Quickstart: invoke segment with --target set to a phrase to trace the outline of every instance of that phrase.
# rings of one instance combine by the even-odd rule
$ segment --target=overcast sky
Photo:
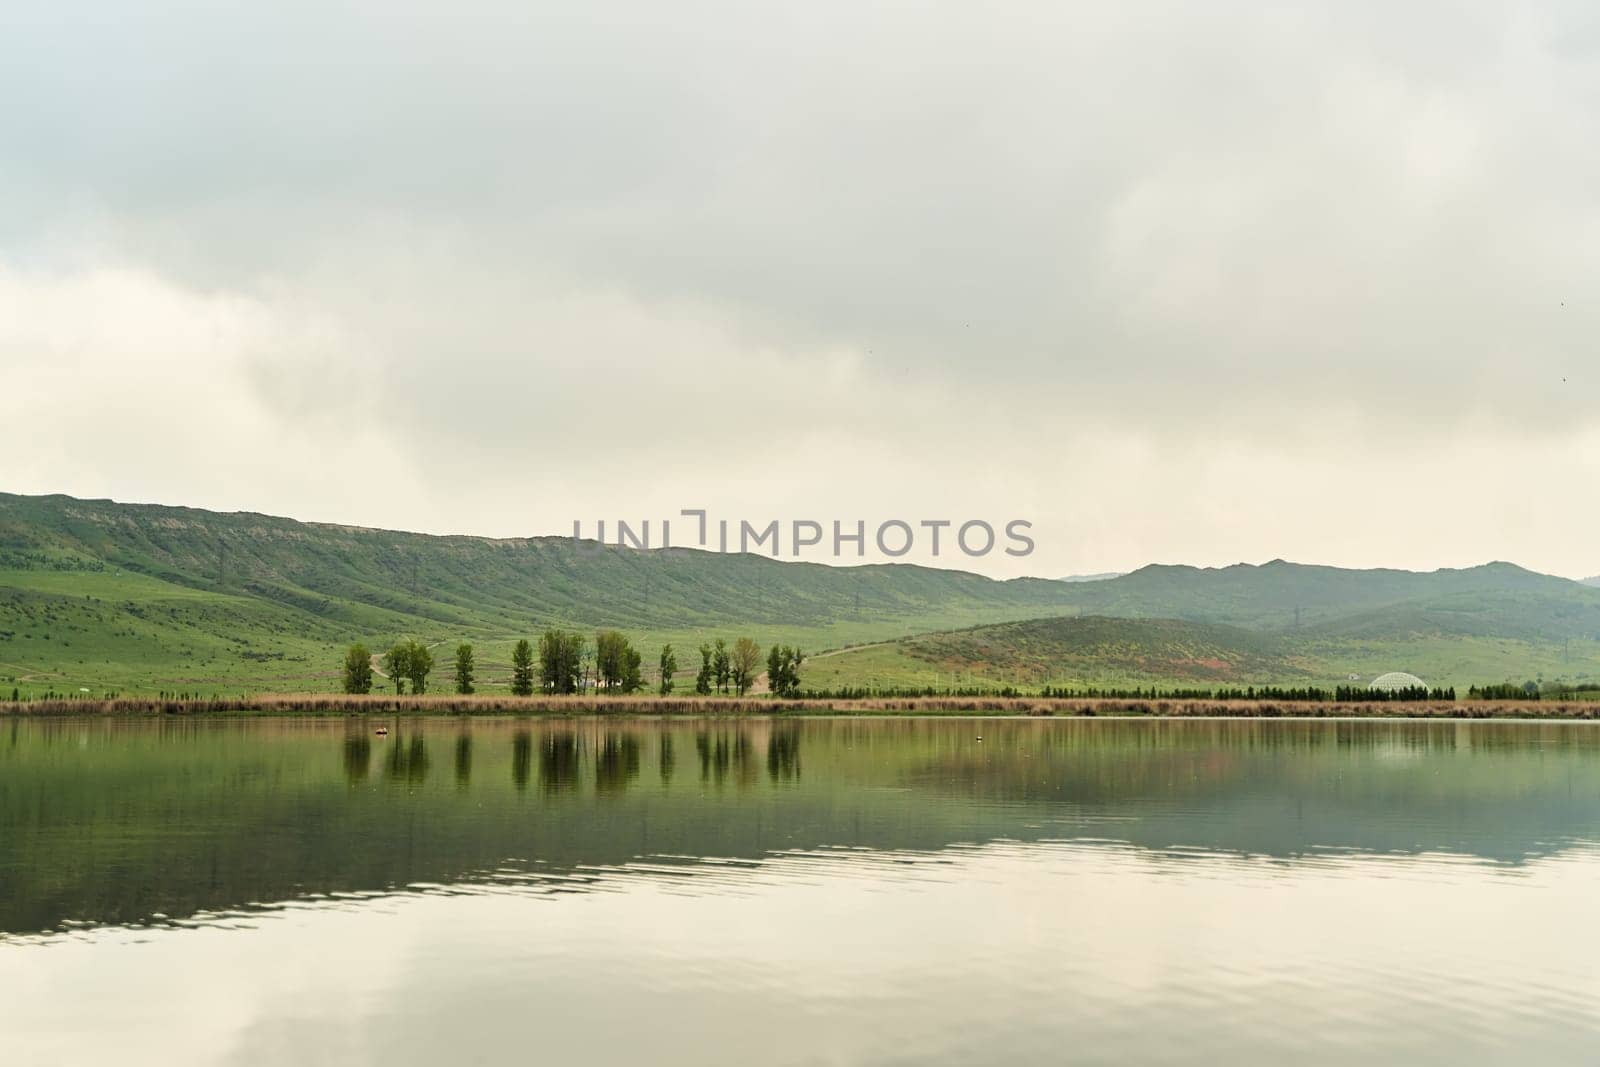
[[[493,535],[570,532],[573,520],[661,518],[695,506],[727,519],[1031,519],[1033,556],[938,560],[995,574],[1095,572],[1158,562],[1298,561],[1431,568],[1502,558],[1573,577],[1600,572],[1600,8],[1592,3],[1026,3],[724,2],[176,3],[0,5],[0,489],[271,512],[315,520]]]

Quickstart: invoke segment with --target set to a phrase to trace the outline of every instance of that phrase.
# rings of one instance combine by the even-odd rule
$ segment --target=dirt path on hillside
[[[818,659],[827,658],[847,653],[899,643],[899,639],[855,645],[814,653],[806,654],[806,661],[813,661]]]
[[[15,675],[15,681],[19,683],[46,680],[50,678],[65,678],[66,674],[62,672],[38,671],[30,671],[24,666],[17,664],[0,664],[0,667],[8,668],[16,671],[27,672]]]
[[[381,668],[382,653],[374,653],[369,656],[371,667],[375,675],[387,679],[392,680]],[[430,650],[439,646],[448,643],[442,639],[426,646]]]
[[[805,662],[809,663],[819,659],[827,658],[847,653],[899,643],[898,640],[886,640],[870,643],[850,646],[806,655]],[[770,686],[767,672],[763,671],[755,678],[749,691],[750,695],[759,695],[771,693]]]

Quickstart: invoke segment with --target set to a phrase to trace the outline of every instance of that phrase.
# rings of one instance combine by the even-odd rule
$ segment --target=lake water
[[[1577,724],[965,719],[658,722],[472,720],[378,721],[19,721],[0,722],[0,1064],[242,1064],[675,1063],[689,1064],[1260,1063],[1595,1063],[1600,1053],[1600,726]]]

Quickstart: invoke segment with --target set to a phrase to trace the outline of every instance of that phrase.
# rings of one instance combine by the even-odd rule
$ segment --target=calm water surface
[[[1210,1063],[1596,1063],[1600,1054],[1600,729],[1591,724],[934,720],[711,722],[392,721],[381,738],[373,721],[0,722],[0,1064],[428,1064],[534,1062],[735,1064]]]

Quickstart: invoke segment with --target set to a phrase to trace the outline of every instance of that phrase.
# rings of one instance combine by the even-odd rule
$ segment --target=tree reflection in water
[[[546,795],[570,794],[576,791],[579,777],[580,749],[576,732],[567,730],[545,734],[541,748],[541,788]]]

